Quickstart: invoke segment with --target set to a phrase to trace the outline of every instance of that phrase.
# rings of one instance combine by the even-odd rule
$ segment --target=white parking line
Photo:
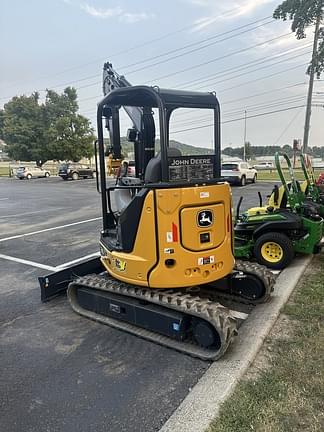
[[[82,261],[96,256],[99,256],[99,251],[94,253],[93,253],[83,257],[73,260],[69,262],[67,262],[56,267],[57,270],[60,270],[65,268],[71,265]]]
[[[38,268],[43,269],[50,271],[54,271],[57,269],[54,267],[50,266],[39,263],[14,257],[6,255],[0,254],[0,259],[4,259],[6,260],[15,262]]]
[[[54,227],[36,231],[24,234],[17,235],[4,238],[0,238],[0,242],[2,242],[15,239],[34,235],[55,230],[62,229],[68,227],[86,223],[94,221],[101,219],[101,217],[97,217],[95,218],[94,218],[82,221],[72,223]]]
[[[39,263],[32,261],[19,258],[6,255],[2,254],[0,254],[0,259],[4,259],[10,261],[16,262],[30,266],[47,270],[54,272],[55,271],[61,270],[71,265],[82,261],[100,255],[99,251],[79,258],[65,263],[57,266],[50,266]]]
[[[0,198],[0,201],[7,200],[10,198]]]
[[[13,217],[17,217],[31,215],[41,213],[47,213],[55,211],[55,212],[59,210],[65,209],[67,208],[58,208],[50,210],[47,209],[30,212],[26,212],[22,213],[22,212],[14,214],[12,214],[1,216],[0,217],[2,219]]]

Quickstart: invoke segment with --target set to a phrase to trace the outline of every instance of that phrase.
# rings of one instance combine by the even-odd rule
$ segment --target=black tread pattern
[[[184,291],[152,289],[129,285],[118,281],[106,275],[88,275],[77,279],[70,284],[68,290],[68,299],[74,311],[88,318],[128,332],[157,343],[201,359],[213,361],[218,359],[223,356],[234,337],[237,333],[238,321],[231,313],[230,310],[219,303],[183,292]],[[182,313],[203,319],[211,324],[219,335],[221,342],[220,348],[204,348],[196,344],[192,341],[187,341],[181,342],[142,328],[90,311],[84,309],[78,304],[77,299],[76,292],[79,287],[85,287],[139,299],[178,311]]]
[[[274,289],[275,284],[277,276],[265,266],[254,262],[245,261],[241,260],[235,260],[235,265],[234,270],[242,272],[246,274],[250,274],[260,279],[263,283],[265,290],[263,296],[253,301],[248,301],[242,297],[239,301],[250,304],[257,304],[264,303],[268,301]]]
[[[265,288],[264,295],[253,301],[247,300],[238,296],[225,293],[212,288],[206,297],[206,288],[202,286],[203,296],[199,295],[200,287],[193,291],[164,289],[152,289],[126,284],[111,277],[106,273],[99,275],[89,275],[78,278],[69,285],[68,292],[68,298],[73,310],[83,316],[133,334],[195,357],[205,360],[214,361],[223,356],[237,332],[239,321],[231,314],[230,310],[214,299],[224,298],[248,304],[256,304],[266,302],[273,291],[276,278],[274,274],[265,267],[256,263],[237,260],[235,264],[235,270],[246,274],[250,274],[262,280]],[[105,316],[83,309],[77,302],[76,290],[81,287],[85,287],[139,299],[203,319],[211,324],[220,336],[221,345],[219,349],[204,348],[199,346],[192,341],[181,342],[131,324]]]

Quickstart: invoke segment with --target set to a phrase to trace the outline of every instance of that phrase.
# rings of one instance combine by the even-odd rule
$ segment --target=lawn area
[[[316,432],[324,431],[324,330],[323,326],[324,318],[324,253],[316,256],[298,284],[291,298],[282,311],[281,315],[252,366],[245,377],[237,387],[233,395],[222,405],[219,416],[209,427],[208,432],[305,432],[309,431]]]
[[[276,180],[280,181],[279,176],[276,170],[275,169],[271,172],[267,170],[262,171],[262,170],[258,171],[258,180]],[[295,169],[294,171],[296,179],[301,181],[305,180],[304,175],[301,169]],[[324,171],[324,169],[315,169],[315,178],[317,179],[320,173]],[[290,181],[290,178],[288,174],[288,170],[283,168],[283,172],[288,182]]]

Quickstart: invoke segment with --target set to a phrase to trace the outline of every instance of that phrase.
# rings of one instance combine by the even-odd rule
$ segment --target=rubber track
[[[150,289],[126,284],[118,281],[106,275],[88,275],[77,279],[70,284],[67,293],[69,301],[74,311],[88,318],[128,332],[176,350],[204,360],[214,361],[223,356],[235,335],[237,334],[238,320],[232,316],[230,310],[219,303],[185,293],[182,291]],[[206,320],[215,328],[220,337],[221,345],[219,349],[214,348],[206,349],[195,344],[185,341],[182,342],[113,318],[98,314],[84,309],[77,303],[76,292],[79,287],[84,287],[135,298],[155,304]]]
[[[275,275],[266,267],[257,263],[245,261],[236,260],[233,272],[241,272],[246,275],[253,275],[262,281],[264,286],[264,291],[262,296],[255,299],[247,298],[242,295],[228,292],[223,289],[219,289],[217,285],[209,284],[198,287],[193,287],[195,293],[200,295],[200,296],[209,298],[213,301],[217,301],[226,300],[231,302],[247,304],[248,305],[255,305],[267,302],[270,298],[273,291],[277,276]],[[193,288],[188,288],[187,291],[190,292]]]
[[[244,298],[245,297],[232,296],[233,300],[241,302],[247,304],[252,304],[254,305],[267,302],[269,299],[273,291],[277,276],[272,273],[267,267],[254,262],[245,261],[241,260],[235,260],[234,270],[242,272],[245,274],[251,274],[262,280],[265,287],[265,291],[263,296],[257,299],[253,300],[249,300]]]

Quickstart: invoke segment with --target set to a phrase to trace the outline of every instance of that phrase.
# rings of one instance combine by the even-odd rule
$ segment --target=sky
[[[275,145],[292,144],[293,139],[302,139],[308,78],[305,72],[310,59],[313,29],[309,29],[306,39],[297,41],[290,29],[290,22],[272,20],[272,13],[281,0],[78,0],[0,0],[0,7],[0,108],[13,97],[38,91],[44,100],[46,88],[61,92],[68,86],[74,86],[78,91],[79,112],[89,118],[95,129],[96,107],[102,96],[102,69],[104,61],[112,62],[115,70],[133,84],[157,85],[161,87],[202,91],[215,91],[221,105],[222,133],[222,148],[242,146],[244,141],[244,118],[246,114],[246,139],[253,145]],[[209,120],[200,114],[186,112],[173,121],[171,138],[194,145],[209,144],[208,127]],[[324,81],[315,81],[310,141],[311,146],[324,146],[323,122],[324,110]],[[123,115],[120,129],[125,132],[130,123]]]

